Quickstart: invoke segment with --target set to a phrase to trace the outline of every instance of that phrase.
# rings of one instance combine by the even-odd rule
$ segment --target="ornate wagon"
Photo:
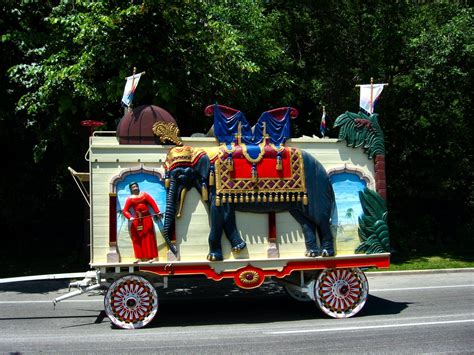
[[[155,106],[142,106],[125,114],[115,132],[95,132],[90,138],[90,146],[86,156],[90,169],[88,174],[72,172],[80,187],[84,187],[81,180],[88,180],[89,188],[84,194],[90,206],[91,269],[84,280],[74,284],[79,289],[57,298],[54,303],[97,288],[105,289],[105,311],[115,326],[130,329],[146,326],[158,312],[158,289],[168,287],[168,278],[183,275],[203,275],[215,281],[231,278],[239,288],[256,288],[270,278],[281,284],[290,296],[300,301],[313,301],[326,314],[335,318],[351,317],[362,309],[368,297],[368,282],[361,268],[388,268],[390,262],[383,159],[383,136],[375,115],[345,113],[336,120],[335,126],[341,126],[340,139],[310,137],[290,138],[290,120],[298,115],[295,109],[285,107],[265,112],[254,127],[250,126],[241,112],[225,106],[214,105],[206,108],[205,114],[214,116],[213,136],[181,137],[175,121],[167,111]]]

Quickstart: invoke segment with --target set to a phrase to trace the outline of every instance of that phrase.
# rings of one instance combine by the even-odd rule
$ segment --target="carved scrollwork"
[[[165,122],[159,121],[155,122],[152,128],[154,134],[159,137],[162,142],[169,141],[179,146],[183,144],[179,136],[180,132],[176,124],[172,122]]]

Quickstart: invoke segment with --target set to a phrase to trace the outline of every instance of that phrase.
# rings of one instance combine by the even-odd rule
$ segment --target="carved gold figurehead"
[[[157,121],[152,128],[154,134],[159,137],[162,142],[166,141],[170,141],[178,146],[182,146],[182,142],[179,136],[180,135],[180,131],[177,125],[173,122],[169,122]]]

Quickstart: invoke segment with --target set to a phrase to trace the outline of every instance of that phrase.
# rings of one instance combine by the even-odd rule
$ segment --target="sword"
[[[155,221],[159,229],[161,234],[165,240],[172,253],[177,256],[177,251],[176,247],[172,242],[164,231],[164,226],[162,220],[162,218],[159,218],[156,220]],[[164,214],[162,213],[160,213],[158,214],[155,215],[161,216]]]

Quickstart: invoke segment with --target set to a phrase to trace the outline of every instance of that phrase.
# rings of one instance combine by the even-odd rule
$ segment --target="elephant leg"
[[[335,255],[334,244],[334,239],[330,229],[330,226],[328,222],[323,222],[319,224],[318,229],[318,233],[320,237],[321,245],[321,255],[324,256],[333,256]]]
[[[223,215],[224,213],[224,224],[223,226],[226,236],[231,244],[232,251],[238,253],[246,247],[246,243],[241,237],[237,229],[236,222],[235,213],[234,209],[227,205],[228,206],[221,206],[224,210]]]
[[[319,256],[320,250],[317,244],[315,231],[317,226],[299,210],[289,210],[290,213],[302,227],[305,238],[306,251],[305,254],[306,256],[313,257]]]
[[[224,222],[224,215],[222,209],[217,207],[212,203],[210,207],[211,221],[211,226],[209,236],[209,253],[207,259],[211,261],[219,261],[223,260],[223,255],[221,243],[221,239],[223,230]]]

